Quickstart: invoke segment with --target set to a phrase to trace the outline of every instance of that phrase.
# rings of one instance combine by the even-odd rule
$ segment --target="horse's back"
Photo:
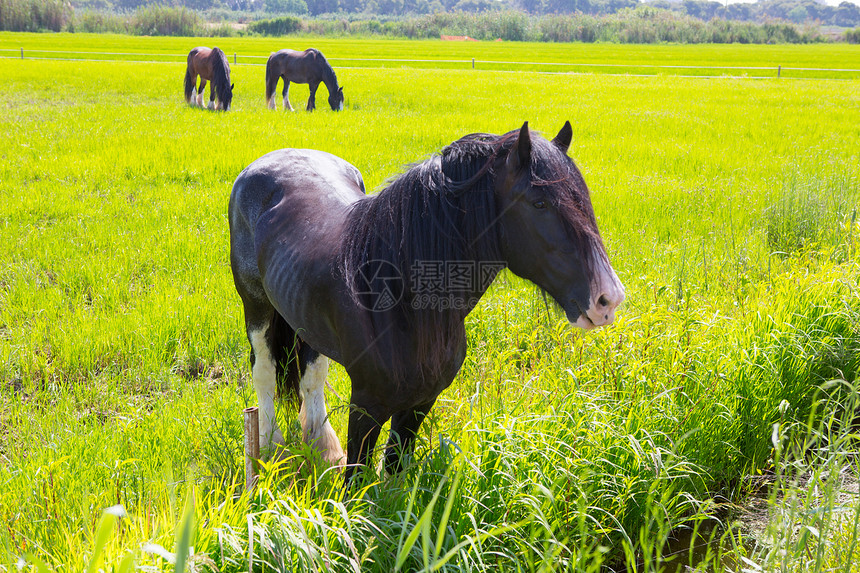
[[[188,55],[187,60],[188,67],[194,71],[194,73],[200,74],[213,51],[209,47],[196,47],[191,50]]]
[[[332,247],[352,203],[364,197],[365,188],[360,172],[348,162],[331,154],[317,150],[297,149],[282,149],[268,154],[251,163],[237,178],[232,189],[229,208],[232,248],[240,250],[243,258],[251,257],[258,262],[275,248],[315,250]]]
[[[268,153],[252,163],[242,171],[235,181],[231,195],[231,215],[242,213],[249,217],[249,221],[258,219],[262,213],[283,203],[278,209],[287,211],[306,209],[326,210],[347,206],[364,196],[365,190],[363,180],[358,169],[346,161],[332,154],[318,150],[286,148]]]
[[[269,62],[273,63],[279,76],[287,76],[290,80],[299,83],[307,83],[308,79],[313,75],[317,75],[315,67],[322,55],[318,50],[311,48],[301,51],[294,50],[285,48],[271,54],[269,58]]]

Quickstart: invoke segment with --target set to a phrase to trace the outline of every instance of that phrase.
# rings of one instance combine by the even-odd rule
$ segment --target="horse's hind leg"
[[[294,109],[291,105],[289,99],[289,89],[290,81],[284,76],[283,81],[284,86],[282,92],[283,100],[283,104],[285,111],[294,111]]]
[[[303,440],[316,448],[327,462],[336,465],[342,465],[345,461],[345,456],[337,436],[329,422],[325,401],[324,389],[328,368],[328,358],[314,352],[317,358],[307,361],[299,385],[299,389],[302,399],[302,403],[299,415],[303,433]]]
[[[254,313],[247,303],[245,309],[247,334],[251,347],[252,377],[258,400],[259,412],[259,433],[261,447],[268,448],[275,444],[284,444],[283,436],[277,425],[274,401],[277,395],[277,364],[276,359],[277,353],[274,347],[274,332],[272,328],[274,320],[275,311],[271,306],[268,310],[261,308]]]

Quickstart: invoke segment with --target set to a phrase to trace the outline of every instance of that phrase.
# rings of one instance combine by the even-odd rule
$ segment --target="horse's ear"
[[[531,144],[528,123],[526,120],[521,128],[516,140],[509,153],[506,162],[508,169],[512,172],[518,172],[524,168],[530,167],[531,161]]]
[[[570,122],[566,121],[564,125],[552,141],[553,144],[564,153],[566,154],[572,140],[572,128]]]

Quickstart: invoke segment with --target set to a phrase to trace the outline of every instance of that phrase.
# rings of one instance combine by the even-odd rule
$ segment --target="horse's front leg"
[[[291,105],[289,99],[289,87],[290,81],[284,77],[284,85],[282,93],[284,110],[287,111],[294,111],[294,109]]]
[[[384,470],[391,475],[399,472],[404,468],[403,455],[409,456],[413,453],[418,430],[424,419],[434,404],[435,399],[427,403],[398,413],[392,417],[390,434],[384,457]]]
[[[309,84],[310,89],[310,93],[308,101],[306,111],[313,111],[315,108],[315,95],[319,85],[319,82],[313,83],[313,82]]]
[[[347,463],[344,474],[347,486],[349,485],[356,471],[360,471],[367,463],[370,454],[376,445],[382,425],[391,417],[365,404],[353,402],[350,406],[347,443]]]
[[[201,77],[199,87],[197,91],[197,96],[196,103],[199,107],[203,107],[203,97],[204,90],[207,84],[207,80]],[[211,87],[210,90],[211,93]]]
[[[300,381],[299,387],[302,400],[299,416],[303,433],[303,440],[319,451],[327,462],[333,465],[342,466],[345,462],[345,456],[338,438],[329,421],[325,401],[324,388],[328,370],[328,359],[320,354],[316,359],[306,365]]]

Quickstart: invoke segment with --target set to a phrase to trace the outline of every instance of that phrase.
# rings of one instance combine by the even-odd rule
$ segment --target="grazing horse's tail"
[[[273,52],[268,58],[266,66],[266,100],[267,106],[270,102],[276,89],[279,77],[274,60],[275,55]]]
[[[272,339],[272,357],[275,363],[278,392],[281,397],[292,399],[299,399],[299,386],[302,375],[308,364],[314,362],[320,354],[300,339],[279,313],[275,311],[270,328],[270,335]]]
[[[188,60],[184,83],[184,93],[186,102],[190,103],[193,91],[195,88],[195,79],[192,73],[192,60],[193,56],[196,52],[196,49],[190,52],[188,56]]]

